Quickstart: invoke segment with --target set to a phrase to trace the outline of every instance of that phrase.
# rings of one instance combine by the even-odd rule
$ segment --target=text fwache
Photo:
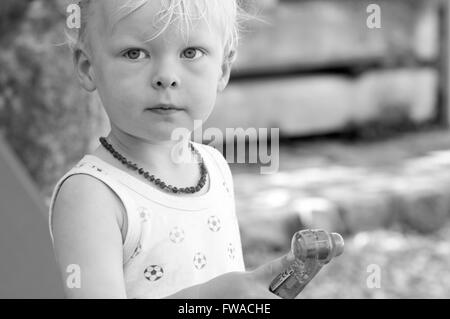
[[[270,304],[258,304],[254,303],[246,304],[235,304],[225,303],[220,306],[194,305],[190,305],[187,303],[178,307],[178,314],[201,314],[207,317],[214,313],[231,314],[270,314]]]

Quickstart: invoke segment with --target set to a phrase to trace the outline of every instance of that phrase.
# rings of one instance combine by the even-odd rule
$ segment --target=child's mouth
[[[154,112],[154,113],[167,115],[168,114],[172,114],[183,110],[183,109],[171,104],[160,104],[156,106],[155,107],[146,109],[147,110]]]
[[[166,115],[176,113],[182,111],[178,109],[167,109],[159,108],[155,108],[153,109],[148,109],[151,111],[158,114]]]

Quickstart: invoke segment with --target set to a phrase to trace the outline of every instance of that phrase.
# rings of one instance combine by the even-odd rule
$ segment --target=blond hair
[[[155,25],[159,23],[163,24],[158,33],[147,41],[150,41],[156,38],[164,32],[170,24],[177,22],[183,35],[189,37],[189,30],[194,20],[202,20],[206,21],[209,27],[212,22],[216,23],[221,33],[225,55],[229,58],[235,60],[235,52],[239,43],[241,27],[243,22],[250,18],[250,15],[243,10],[241,4],[242,0],[125,0],[123,5],[118,6],[117,10],[112,18],[113,21],[112,26],[150,1],[161,1],[161,9],[151,22]],[[70,48],[74,50],[81,45],[88,45],[86,40],[89,21],[89,17],[92,13],[92,4],[94,0],[82,0],[78,2],[81,12],[81,22],[80,29],[66,30],[67,41]]]

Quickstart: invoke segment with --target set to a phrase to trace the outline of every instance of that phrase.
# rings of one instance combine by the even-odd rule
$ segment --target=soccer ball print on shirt
[[[222,184],[228,194],[228,196],[231,196],[231,192],[230,189],[225,181],[222,183]]]
[[[156,281],[162,278],[164,274],[163,268],[157,265],[151,265],[144,270],[144,275],[147,280],[152,281]]]
[[[185,233],[183,229],[179,227],[176,226],[170,231],[169,236],[170,240],[174,243],[179,243],[183,241],[185,237]]]
[[[207,261],[206,256],[202,253],[199,252],[194,255],[193,262],[196,269],[202,269],[207,265]]]
[[[218,232],[221,228],[221,223],[220,219],[216,216],[213,215],[208,218],[207,223],[210,230],[214,232]]]
[[[229,243],[227,249],[227,253],[229,258],[233,260],[235,259],[236,255],[236,250],[233,244],[231,243]]]
[[[148,220],[149,213],[147,208],[145,207],[140,207],[139,210],[139,217],[141,218],[142,222],[147,222]]]

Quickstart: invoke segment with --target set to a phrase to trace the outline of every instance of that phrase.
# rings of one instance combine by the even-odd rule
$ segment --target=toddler
[[[228,164],[220,152],[210,146],[190,141],[189,135],[195,129],[194,121],[205,121],[213,110],[217,94],[225,88],[229,79],[231,66],[236,55],[240,9],[237,0],[83,0],[79,3],[81,10],[81,27],[70,41],[76,73],[83,88],[97,93],[108,116],[111,128],[107,136],[100,138],[98,148],[86,155],[57,182],[52,197],[49,212],[49,227],[55,254],[65,285],[67,298],[279,298],[267,290],[271,281],[290,262],[283,257],[247,272],[244,265],[238,223],[236,218],[232,176]],[[79,269],[78,285],[69,285],[68,269]]]

